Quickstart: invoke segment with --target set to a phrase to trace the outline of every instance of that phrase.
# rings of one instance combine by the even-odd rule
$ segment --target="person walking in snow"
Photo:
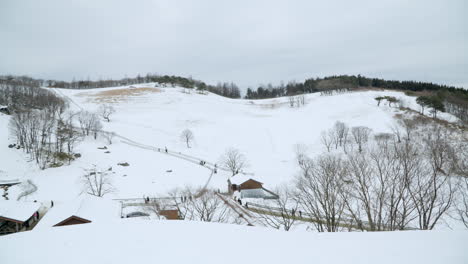
[[[168,150],[166,146],[165,148],[165,152],[168,153]]]
[[[51,199],[51,209],[54,205],[54,203]]]

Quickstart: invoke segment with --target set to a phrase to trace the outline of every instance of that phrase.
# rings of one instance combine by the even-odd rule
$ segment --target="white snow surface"
[[[22,202],[7,200],[0,200],[0,216],[24,222],[30,218],[34,213],[38,211],[42,204],[31,202]]]
[[[264,228],[210,223],[178,221],[154,221],[130,219],[124,219],[111,223],[94,223],[37,230],[9,235],[0,238],[0,252],[2,264],[42,263],[54,264],[65,263],[154,263],[158,262],[167,263],[283,263],[342,263],[417,264],[467,263],[468,253],[466,246],[468,239],[468,232],[446,232],[424,231],[355,233],[331,233],[287,232]]]

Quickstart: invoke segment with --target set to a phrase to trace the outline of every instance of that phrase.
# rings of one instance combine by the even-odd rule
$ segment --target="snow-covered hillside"
[[[90,137],[80,143],[75,151],[83,155],[70,165],[41,171],[33,162],[27,162],[26,155],[19,150],[2,148],[2,170],[8,179],[32,179],[39,189],[27,199],[48,200],[71,200],[81,193],[80,175],[94,164],[105,169],[111,166],[115,173],[114,182],[116,190],[111,196],[117,198],[132,198],[164,194],[175,187],[194,186],[204,186],[210,178],[211,170],[192,162],[165,154],[163,150],[166,146],[170,152],[184,154],[217,164],[221,156],[230,146],[239,149],[247,158],[249,165],[239,177],[255,179],[262,182],[270,189],[293,180],[297,170],[294,151],[294,144],[306,144],[311,154],[323,152],[324,148],[320,143],[320,133],[329,128],[338,120],[345,122],[350,126],[367,126],[375,132],[389,132],[398,109],[382,104],[378,107],[374,97],[385,95],[401,98],[407,105],[417,109],[414,99],[398,92],[363,91],[327,96],[316,94],[307,95],[307,105],[297,108],[288,107],[288,98],[249,101],[224,98],[213,94],[200,94],[193,91],[187,93],[181,88],[154,88],[154,84],[142,84],[137,86],[86,90],[52,89],[59,95],[68,98],[72,109],[94,111],[104,103],[112,104],[116,111],[111,117],[111,122],[103,122],[104,130],[114,132],[128,140],[116,137],[111,146],[102,138],[95,140]],[[229,172],[220,171],[213,176],[208,186],[217,189],[225,190]],[[8,116],[0,115],[0,144],[4,146],[13,141],[8,139]],[[180,139],[181,132],[187,128],[193,131],[195,138],[193,146],[189,149]],[[20,189],[12,187],[9,194],[14,200]],[[127,167],[118,166],[122,162],[127,162],[131,165]],[[106,145],[108,149],[98,149]]]

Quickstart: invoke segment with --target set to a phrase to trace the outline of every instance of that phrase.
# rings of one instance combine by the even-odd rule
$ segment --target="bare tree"
[[[290,107],[294,107],[295,101],[295,100],[294,96],[288,96],[288,100],[289,104]]]
[[[380,179],[375,176],[374,168],[366,155],[348,155],[348,181],[350,184],[348,190],[348,194],[353,200],[346,200],[347,208],[351,215],[357,223],[362,223],[363,218],[367,220],[368,229],[372,231],[377,231],[384,230],[384,219],[382,218],[384,211],[386,192],[386,183],[385,179]],[[364,227],[360,224],[359,225],[364,231]]]
[[[143,210],[148,212],[149,213],[154,217],[156,217],[156,219],[166,219],[166,217],[160,213],[163,213],[161,212],[168,209],[171,207],[168,200],[161,199],[155,198],[151,198],[142,208]]]
[[[115,132],[103,132],[102,134],[105,139],[106,139],[107,143],[107,144],[111,145],[113,141],[113,139],[115,136]]]
[[[389,146],[392,142],[394,135],[390,133],[377,133],[379,134],[375,134],[374,138],[377,143],[378,146],[382,148],[388,149]]]
[[[186,188],[186,189],[178,192],[182,197],[182,199],[174,196],[173,200],[181,213],[181,215],[185,220],[189,220],[209,222],[221,222],[223,223],[228,222],[230,215],[230,210],[218,196],[212,191],[198,189]]]
[[[97,117],[95,114],[91,121],[90,127],[90,131],[92,131],[94,139],[96,139],[100,131],[101,133],[102,127],[103,127],[101,122]]]
[[[106,104],[102,105],[101,105],[99,109],[99,112],[102,118],[108,122],[110,122],[110,117],[114,112],[115,114],[115,110],[113,106]]]
[[[96,165],[92,165],[94,166],[90,169],[86,170],[82,178],[83,186],[83,192],[90,194],[95,196],[102,197],[107,194],[112,192],[115,190],[112,183],[112,175],[113,173],[110,167],[108,170],[101,170],[96,167]]]
[[[90,131],[90,127],[92,116],[92,115],[90,112],[86,111],[81,111],[78,115],[78,121],[83,134],[87,136],[87,134],[88,136]]]
[[[329,153],[334,142],[333,130],[329,129],[331,130],[326,131],[322,131],[321,134],[321,141],[322,143],[326,148]]]
[[[449,158],[452,151],[451,147],[448,141],[447,131],[440,126],[436,126],[424,139],[424,149],[420,150],[426,155],[425,163],[422,168],[425,170],[417,174],[410,188],[410,193],[417,210],[420,229],[433,229],[442,216],[449,210],[453,202],[455,195],[456,188],[454,188],[450,175],[452,171],[452,167]]]
[[[319,157],[315,160],[310,160],[301,166],[301,175],[298,177],[296,186],[298,191],[297,197],[300,207],[304,209],[307,214],[314,218],[313,222],[316,228],[320,232],[336,232],[340,230],[342,220],[344,215],[347,196],[347,192],[343,191],[344,187],[346,170],[343,161],[337,156],[327,155]]]
[[[296,159],[299,165],[300,165],[308,159],[307,154],[308,149],[306,145],[304,144],[295,144],[294,149],[296,155]]]
[[[460,185],[461,201],[459,201],[457,209],[458,214],[460,219],[464,225],[468,228],[468,178],[465,177],[461,179]]]
[[[414,119],[404,118],[400,120],[399,119],[399,123],[403,128],[403,130],[405,134],[405,139],[407,140],[411,140],[413,134],[417,128],[417,123]]]
[[[391,127],[391,129],[397,141],[397,143],[401,143],[402,134],[400,126],[397,124],[393,124]]]
[[[298,209],[298,202],[294,195],[293,191],[285,186],[274,191],[279,195],[278,199],[274,200],[273,205],[269,212],[259,212],[257,216],[260,222],[267,226],[272,227],[276,229],[282,229],[288,231],[294,226],[299,218]],[[271,206],[264,205],[265,208],[269,208]]]
[[[333,128],[334,132],[333,134],[335,138],[336,149],[338,146],[342,146],[346,153],[346,146],[347,140],[349,133],[349,128],[345,123],[338,121],[337,121],[334,126]]]
[[[357,126],[359,127],[354,127],[350,130],[352,130],[352,134],[354,141],[358,146],[358,151],[361,152],[362,152],[362,146],[368,142],[369,136],[372,130],[370,128],[363,126]]]
[[[184,142],[186,143],[187,148],[190,148],[190,141],[191,143],[194,139],[194,136],[192,131],[190,129],[187,129],[183,130],[180,136],[180,139]]]
[[[245,156],[237,149],[233,148],[229,148],[221,158],[220,160],[222,164],[228,168],[232,173],[232,177],[233,176],[237,174],[243,169],[248,166]]]

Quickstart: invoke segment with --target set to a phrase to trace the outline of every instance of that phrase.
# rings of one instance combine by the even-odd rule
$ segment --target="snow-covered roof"
[[[120,218],[120,206],[118,202],[102,198],[89,196],[90,197],[81,198],[75,201],[65,202],[54,202],[54,207],[50,208],[35,228],[36,229],[48,228],[53,226],[72,216],[74,216],[88,220],[92,222],[105,222],[113,219]]]
[[[41,205],[40,203],[28,202],[22,202],[6,200],[0,200],[0,217],[6,218],[20,222],[24,222],[28,220],[34,213],[38,211]]]
[[[7,185],[18,184],[22,182],[17,179],[8,179],[10,180],[6,179],[8,180],[0,180],[0,185]],[[1,176],[1,172],[0,174]]]
[[[238,174],[234,176],[233,176],[230,178],[231,184],[235,184],[239,185],[250,179],[248,176],[242,174]]]

